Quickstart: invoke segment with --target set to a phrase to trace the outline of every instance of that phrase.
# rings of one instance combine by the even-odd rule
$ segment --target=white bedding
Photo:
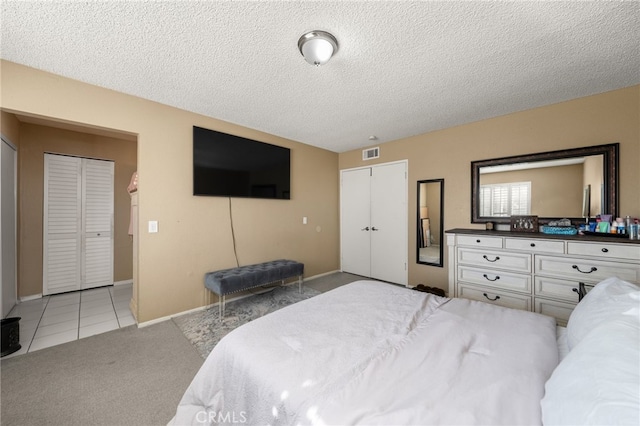
[[[541,424],[540,404],[545,384],[558,362],[555,320],[532,312],[513,310],[464,299],[447,299],[393,285],[372,281],[359,281],[282,309],[238,328],[221,340],[207,359],[182,398],[171,424],[386,424]]]

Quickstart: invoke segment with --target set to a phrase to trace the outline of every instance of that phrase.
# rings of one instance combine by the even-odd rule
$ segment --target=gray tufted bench
[[[274,283],[279,281],[283,283],[285,279],[298,276],[299,291],[302,292],[302,279],[304,268],[304,264],[296,261],[282,259],[251,265],[243,266],[211,272],[205,274],[205,287],[219,296],[220,300],[219,305],[220,321],[224,317],[225,305],[225,296],[229,294],[265,285]]]

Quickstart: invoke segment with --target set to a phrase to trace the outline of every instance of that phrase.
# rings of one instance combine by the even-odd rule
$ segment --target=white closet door
[[[82,229],[83,233],[82,237],[83,245],[82,255],[81,288],[89,288],[113,284],[113,214],[114,206],[113,185],[114,162],[110,161],[83,159],[82,176]]]
[[[43,285],[43,295],[52,294],[113,284],[113,187],[114,163],[110,161],[95,160],[51,154],[45,154],[45,161]]]
[[[379,165],[368,168],[341,171],[341,267],[342,271],[395,283],[406,285],[408,280],[407,273],[408,228],[407,223],[407,189],[406,162]]]
[[[43,294],[46,295],[81,289],[81,276],[80,272],[81,256],[81,196],[82,192],[81,169],[81,162],[79,158],[56,155],[45,154],[44,163],[44,210],[43,281]]]
[[[371,277],[390,282],[406,285],[407,281],[408,236],[407,215],[407,188],[406,163],[394,163],[372,167],[371,199]]]
[[[371,169],[364,169],[343,171],[341,178],[341,267],[343,271],[359,275],[370,276],[370,240],[371,236],[370,225],[370,179]]]

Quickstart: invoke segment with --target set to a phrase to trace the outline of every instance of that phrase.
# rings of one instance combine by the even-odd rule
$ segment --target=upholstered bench
[[[214,293],[219,296],[219,311],[221,321],[224,316],[226,295],[277,282],[284,283],[285,279],[296,277],[298,278],[299,291],[302,292],[302,279],[304,268],[304,264],[297,261],[281,259],[262,263],[232,268],[211,272],[205,274],[205,287]]]

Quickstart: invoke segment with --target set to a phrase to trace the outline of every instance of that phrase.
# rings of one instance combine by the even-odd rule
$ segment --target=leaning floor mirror
[[[443,224],[442,220],[443,216],[444,195],[444,179],[431,179],[417,181],[417,204],[418,208],[417,215],[417,263],[441,267],[443,266]]]

